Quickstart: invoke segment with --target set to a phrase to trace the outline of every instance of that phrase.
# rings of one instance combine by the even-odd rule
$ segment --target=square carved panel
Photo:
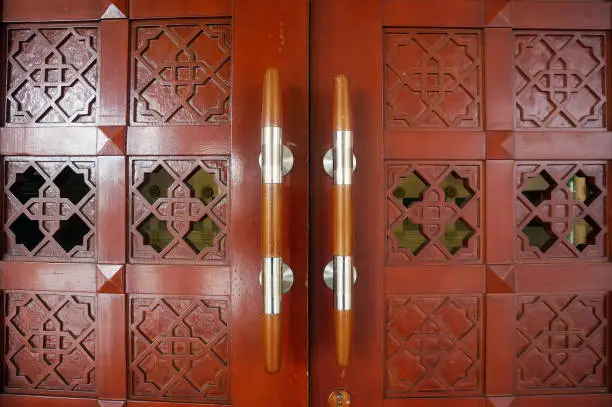
[[[229,21],[209,20],[159,21],[153,22],[137,22],[133,24],[132,35],[132,88],[131,119],[133,124],[169,124],[173,125],[188,124],[209,124],[226,123],[230,122],[231,70],[231,25]]]
[[[482,100],[481,33],[477,30],[434,31],[421,29],[387,32],[385,38],[385,62],[384,66],[385,84],[385,117],[386,127],[390,129],[479,129],[482,125]]]
[[[605,33],[589,32],[523,32],[514,36],[514,44],[516,111],[516,126],[520,128],[605,128],[607,123],[606,112],[606,37]]]
[[[131,261],[137,263],[225,263],[227,259],[227,222],[229,218],[228,177],[228,159],[224,157],[187,157],[175,158],[144,157],[130,160],[131,194],[130,217],[131,221],[130,246]]]
[[[96,393],[95,367],[96,327],[96,304],[95,297],[81,294],[18,292],[9,292],[4,293],[5,376],[4,381],[4,391],[10,393],[44,394],[89,396],[94,397]]]
[[[387,300],[387,316],[385,334],[385,393],[386,397],[418,397],[481,393],[483,380],[482,363],[483,308],[481,295],[431,295],[421,296],[392,297]]]
[[[438,163],[434,162],[388,162],[387,167],[387,264],[404,264],[412,261],[435,262],[480,262],[481,256],[481,164],[477,162]]]
[[[229,300],[225,297],[188,297],[143,295],[130,297],[130,308],[129,391],[132,398],[175,401],[224,403],[229,401]]]
[[[520,260],[568,260],[575,259],[584,260],[593,259],[606,260],[607,225],[606,218],[607,165],[603,162],[519,162],[516,167],[517,202],[516,207],[517,241],[517,255]]]
[[[7,36],[8,47],[7,60],[6,120],[7,126],[16,125],[32,126],[37,125],[90,124],[96,122],[98,76],[98,40],[99,32],[96,24],[72,26],[52,24],[22,25],[9,25]]]
[[[72,157],[68,158],[20,157],[7,157],[4,163],[4,198],[5,218],[4,223],[5,245],[4,257],[8,259],[58,261],[92,261],[95,257],[96,163],[89,158]]]
[[[607,370],[608,364],[607,298],[605,294],[592,293],[590,294],[564,294],[520,295],[517,300],[516,327],[517,350],[516,369],[516,381],[517,391],[525,393],[559,391],[580,393],[592,391],[607,391],[609,382]]]

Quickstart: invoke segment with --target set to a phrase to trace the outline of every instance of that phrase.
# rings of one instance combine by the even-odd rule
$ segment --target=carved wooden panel
[[[210,157],[166,159],[146,157],[131,160],[131,227],[130,240],[131,260],[135,262],[156,263],[172,262],[179,263],[207,262],[220,263],[227,261],[227,220],[229,215],[228,182],[228,159],[223,157]]]
[[[27,260],[80,261],[92,260],[95,256],[96,164],[89,158],[42,158],[11,157],[5,159],[4,167],[5,219],[4,227],[5,239],[5,258]]]
[[[517,355],[515,372],[517,390],[523,392],[561,390],[566,390],[578,393],[593,391],[606,391],[608,384],[608,361],[607,300],[606,295],[597,293],[589,294],[565,294],[519,295],[516,319]]]
[[[605,128],[607,123],[606,112],[606,37],[605,33],[589,32],[523,32],[515,36],[514,50],[516,106],[516,126],[523,128]]]
[[[229,402],[229,301],[227,297],[191,297],[143,295],[130,297],[130,344],[129,355],[130,395],[134,398],[152,399],[170,401]]]
[[[388,32],[385,37],[385,119],[387,128],[402,129],[455,128],[479,129],[482,122],[482,96],[481,33],[476,30],[435,31],[423,29],[408,31],[398,31]]]
[[[602,162],[523,162],[516,165],[517,196],[516,211],[517,237],[517,255],[522,260],[581,259],[605,259],[607,235],[606,209],[607,173],[606,164]]]
[[[480,296],[472,295],[438,296],[438,295],[425,296],[392,297],[387,300],[385,391],[386,397],[409,397],[442,396],[454,393],[470,394],[482,392],[482,300]]]
[[[96,122],[98,75],[98,26],[90,24],[73,26],[50,24],[39,24],[26,26],[12,25],[8,27],[8,41],[6,107],[6,125],[37,125],[88,124]]]
[[[94,296],[76,294],[21,292],[9,292],[4,295],[5,317],[4,321],[5,349],[5,369],[4,392],[47,394],[51,391],[55,394],[67,395],[96,396],[95,360],[96,338],[96,301]]]
[[[228,123],[230,119],[231,69],[231,26],[228,21],[218,20],[191,20],[182,22],[170,21],[162,21],[134,23],[132,34],[132,122],[136,124],[195,124]]]
[[[438,262],[455,261],[467,261],[476,262],[481,259],[481,164],[477,162],[452,163],[448,162],[390,162],[387,166],[387,264],[400,264],[412,261]]]

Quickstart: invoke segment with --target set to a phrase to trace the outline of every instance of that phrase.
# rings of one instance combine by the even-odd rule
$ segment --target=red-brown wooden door
[[[310,353],[311,405],[325,407],[334,388],[348,391],[352,406],[383,406],[454,407],[611,406],[609,299],[612,282],[609,233],[609,167],[612,156],[612,138],[609,105],[611,2],[599,1],[361,0],[314,0],[311,5],[310,49],[311,162]],[[332,139],[333,77],[339,74],[347,75],[351,86],[357,168],[353,177],[355,264],[359,276],[353,293],[354,327],[351,365],[345,368],[336,367],[333,343],[332,295],[321,279],[322,269],[331,258],[331,181],[320,165]],[[342,396],[328,405],[349,405]]]
[[[2,2],[3,120],[0,136],[3,182],[3,248],[0,266],[2,298],[2,406],[138,406],[149,407],[202,405],[269,406],[276,405],[307,406],[307,217],[307,51],[307,2],[158,0],[6,0]],[[285,300],[282,370],[278,375],[265,374],[262,338],[260,271],[260,173],[259,166],[262,83],[264,70],[275,66],[281,74],[285,118],[284,136],[295,157],[294,169],[285,179],[285,261],[295,272],[295,284]]]

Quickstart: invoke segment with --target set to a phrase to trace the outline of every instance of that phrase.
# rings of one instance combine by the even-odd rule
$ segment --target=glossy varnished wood
[[[96,57],[95,112],[86,117],[88,123],[29,123],[25,127],[8,116],[9,125],[0,129],[0,152],[6,156],[62,156],[67,160],[92,161],[95,165],[95,256],[86,263],[3,261],[0,265],[0,289],[6,292],[2,302],[14,304],[24,316],[21,297],[51,301],[56,295],[68,304],[82,305],[81,296],[96,306],[84,315],[95,329],[95,388],[81,394],[78,389],[40,390],[10,388],[11,392],[37,395],[0,395],[0,406],[126,407],[185,406],[203,402],[207,405],[266,406],[280,404],[305,406],[307,398],[306,239],[306,218],[281,213],[285,234],[296,237],[284,247],[296,277],[296,285],[284,302],[289,313],[283,322],[283,369],[278,376],[268,375],[263,368],[264,350],[261,332],[261,291],[257,277],[262,263],[258,232],[261,212],[258,164],[262,74],[267,66],[278,66],[284,78],[285,107],[290,118],[285,135],[297,160],[291,175],[285,179],[290,186],[288,207],[296,214],[307,213],[307,1],[271,7],[250,0],[202,2],[187,0],[171,3],[138,1],[87,1],[74,5],[61,0],[42,2],[3,1],[3,22],[23,22],[17,29],[34,29],[52,24],[65,32],[83,26],[97,29]],[[178,155],[197,157],[176,159],[173,176],[180,183],[183,176],[177,168],[197,162],[216,176],[220,196],[231,201],[219,205],[217,216],[229,243],[217,254],[223,258],[198,264],[137,264],[125,235],[132,236],[129,206],[134,198],[132,164],[145,166],[139,176],[150,173],[146,161],[161,165]],[[194,94],[195,103],[211,104],[213,121],[204,113],[190,119],[147,117],[133,100],[150,100],[164,112],[177,106],[177,98],[167,93],[147,93],[130,82],[137,69],[146,69],[136,61],[140,39],[151,42],[150,64],[159,69],[178,62],[163,40],[171,38],[178,47],[214,67],[213,93]],[[156,322],[156,313],[179,324],[198,323],[207,332],[191,331],[183,340],[202,343],[210,341],[215,350],[199,358],[216,376],[207,390],[184,388],[178,397],[162,389],[152,392],[140,377],[162,373],[168,366],[160,354],[184,360],[198,353],[160,344],[176,334]],[[177,37],[174,27],[184,27],[210,44],[195,51]],[[175,77],[157,77],[154,87],[169,87],[173,81],[198,81],[177,71]],[[146,365],[136,358],[155,347],[156,362]],[[79,324],[79,318],[63,310],[62,323]],[[65,369],[89,369],[89,365],[78,359]],[[160,42],[147,28],[160,29],[165,37]],[[180,314],[185,303],[196,312],[191,316]],[[171,387],[173,378],[161,377],[161,387]],[[22,366],[36,372],[32,363],[21,361]],[[216,61],[215,45],[222,51]],[[20,337],[11,325],[11,336]],[[80,398],[60,397],[72,393]],[[140,341],[145,330],[148,339]],[[39,58],[34,49],[32,58]]]
[[[307,214],[308,130],[308,66],[306,62],[308,54],[308,5],[307,1],[289,2],[264,1],[254,2],[240,0],[233,3],[233,52],[232,161],[232,176],[230,191],[237,198],[233,201],[231,221],[232,228],[231,245],[241,249],[233,252],[232,285],[232,314],[241,316],[232,321],[232,363],[231,380],[235,383],[245,383],[245,388],[232,387],[232,402],[236,405],[267,407],[273,405],[306,406],[307,402],[307,270]],[[283,139],[294,155],[294,168],[283,180],[284,203],[283,208],[283,259],[293,270],[295,277],[293,288],[283,298],[281,353],[282,364],[280,372],[274,375],[265,373],[261,289],[258,283],[258,276],[261,269],[262,244],[256,241],[261,232],[261,176],[258,159],[261,148],[262,79],[266,70],[272,67],[278,69],[281,80]]]
[[[325,406],[333,389],[345,389],[350,393],[352,406],[366,405],[374,407],[382,405],[382,371],[379,367],[383,357],[381,345],[383,320],[382,310],[383,256],[383,219],[384,191],[381,160],[382,154],[382,94],[377,90],[382,82],[382,39],[380,5],[373,2],[363,2],[357,7],[343,0],[335,1],[312,1],[311,12],[310,80],[311,92],[311,219],[310,284],[310,350],[311,406]],[[332,256],[333,236],[330,232],[333,216],[329,206],[333,188],[332,181],[324,172],[321,165],[324,153],[330,148],[334,129],[333,124],[334,77],[341,74],[345,75],[351,83],[351,105],[353,113],[354,153],[357,159],[357,167],[353,177],[354,264],[359,275],[353,291],[353,333],[350,365],[346,368],[337,366],[333,347],[334,339],[333,302],[332,293],[324,284],[321,277],[322,270]],[[356,34],[361,40],[355,42]]]
[[[606,33],[585,30],[610,29],[610,2],[546,1],[370,1],[360,4],[361,10],[350,9],[345,1],[313,3],[311,70],[313,159],[328,147],[322,135],[331,121],[326,109],[325,75],[344,74],[360,89],[354,97],[355,105],[369,106],[366,118],[356,112],[355,143],[358,164],[354,182],[357,190],[364,165],[370,178],[367,192],[355,194],[355,247],[368,252],[367,289],[372,296],[362,296],[363,271],[356,285],[356,301],[367,303],[367,311],[362,314],[356,308],[355,331],[374,326],[367,336],[372,348],[360,349],[358,339],[350,367],[338,373],[325,365],[331,354],[317,343],[311,344],[313,405],[322,406],[332,387],[344,389],[364,404],[378,406],[466,407],[564,405],[608,405],[611,399],[609,393],[610,358],[608,324],[610,277],[608,225],[610,221],[609,201],[606,196],[606,215],[597,222],[608,250],[604,259],[557,259],[548,256],[526,261],[516,249],[517,236],[522,233],[516,219],[522,214],[519,189],[526,165],[587,165],[612,158],[607,100],[609,67]],[[426,202],[406,211],[394,190],[399,173],[439,173],[444,167],[472,180],[463,182],[481,199],[477,226],[470,225],[482,243],[476,256],[450,261],[415,262],[430,255],[426,253],[385,262],[385,251],[379,247],[377,210],[386,213],[392,225],[421,218],[420,210],[437,220],[437,205],[425,191],[409,199]],[[554,114],[546,119],[546,93],[530,98],[521,81],[534,81],[548,62],[547,54],[525,52],[541,45],[529,35],[552,42],[565,38],[593,39],[591,45],[568,45],[576,55],[594,53],[595,80],[590,122],[575,120],[560,124]],[[552,333],[554,323],[562,320],[593,346],[591,386],[579,379],[571,383],[552,383],[537,371],[546,365],[547,346],[538,340]],[[444,331],[454,337],[452,346],[462,347],[461,359],[436,347],[436,370],[427,366],[426,336]],[[320,202],[331,187],[313,176],[312,215],[326,219]],[[312,317],[311,334],[329,333],[331,322]],[[457,336],[440,327],[448,323],[470,327],[469,334]],[[439,179],[422,177],[431,194],[448,193],[439,186]],[[580,369],[571,358],[558,370],[570,378]],[[461,87],[460,96],[436,79],[443,75]],[[325,247],[328,237],[313,224],[313,240]],[[453,383],[448,368],[460,364],[464,363],[460,379]],[[589,80],[590,73],[582,69],[587,58],[573,59],[581,77]],[[481,170],[476,179],[463,169],[468,159]],[[378,207],[377,190],[387,188],[387,208]],[[312,249],[313,270],[317,270],[325,255]],[[578,92],[568,110],[589,104]],[[315,279],[310,285],[316,299],[326,294]],[[381,168],[389,168],[387,184],[373,175]],[[310,306],[314,314],[322,314],[326,304]],[[554,302],[558,319],[546,314]],[[559,193],[565,189],[565,179],[556,181]],[[461,38],[461,47],[455,47],[448,38]],[[541,338],[529,329],[542,325]],[[353,49],[355,35],[359,37],[359,53]],[[395,254],[398,248],[390,244],[386,254]],[[563,201],[550,213],[562,213]],[[419,225],[437,230],[435,222]],[[568,55],[556,47],[551,53]],[[369,76],[359,76],[361,69],[368,70]],[[362,132],[367,132],[367,140],[359,139]],[[356,260],[357,271],[365,267]]]
[[[282,233],[282,184],[262,184],[262,191],[262,256],[267,257],[282,257],[283,236]]]

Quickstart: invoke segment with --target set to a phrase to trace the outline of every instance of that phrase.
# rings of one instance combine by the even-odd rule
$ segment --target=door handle
[[[325,283],[334,291],[334,316],[336,359],[338,365],[347,366],[350,361],[352,327],[353,323],[353,285],[356,279],[356,271],[353,265],[353,216],[352,183],[356,160],[353,154],[353,133],[348,79],[342,75],[337,75],[335,81],[333,123],[334,130],[332,147],[324,157],[324,167],[326,171],[333,179],[332,201],[333,225],[333,260],[325,267],[324,274]]]
[[[263,320],[265,364],[266,371],[270,373],[277,373],[281,367],[281,344],[282,332],[281,327],[282,297],[291,287],[293,283],[293,272],[283,261],[283,233],[282,216],[283,194],[283,176],[289,172],[293,165],[293,156],[290,150],[283,144],[281,96],[279,73],[276,69],[272,68],[267,70],[264,76],[260,164],[262,176],[262,268],[260,275],[260,281],[263,293]]]

